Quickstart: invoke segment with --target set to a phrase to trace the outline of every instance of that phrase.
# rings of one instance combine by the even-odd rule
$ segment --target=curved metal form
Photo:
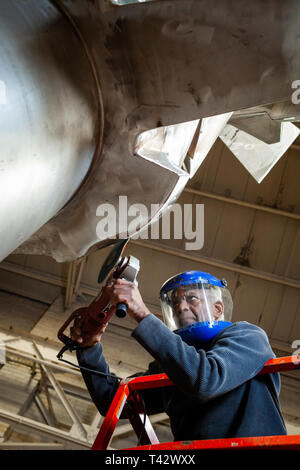
[[[105,203],[113,205],[120,220],[119,197],[127,196],[127,206],[144,205],[148,212],[140,217],[140,229],[157,219],[178,196],[203,160],[234,111],[291,100],[292,83],[300,77],[300,53],[297,43],[300,8],[299,0],[251,0],[211,0],[208,7],[207,0],[169,0],[125,2],[77,0],[46,0],[12,1],[4,0],[2,10],[0,39],[0,107],[1,113],[0,142],[5,151],[0,193],[2,225],[0,259],[21,244],[17,252],[47,254],[59,261],[70,261],[112,241],[113,237],[133,236],[139,229],[135,225],[126,235],[120,222],[111,237],[98,236],[99,206]],[[97,75],[100,79],[105,117],[101,154],[82,185],[94,153],[100,155],[99,137],[102,133],[99,118],[99,91],[94,80]],[[274,142],[279,134],[278,125],[271,126],[268,142]],[[288,110],[288,116],[300,115],[298,110]],[[257,136],[257,127],[246,125]],[[238,126],[246,128],[239,115]],[[154,214],[151,210],[152,204],[158,208]]]
[[[0,76],[2,93],[0,103],[0,140],[1,146],[0,169],[0,259],[2,259],[28,238],[57,213],[68,202],[85,179],[96,152],[100,129],[98,99],[94,77],[84,49],[72,25],[58,9],[47,0],[30,1],[3,0],[1,4],[0,27]]]

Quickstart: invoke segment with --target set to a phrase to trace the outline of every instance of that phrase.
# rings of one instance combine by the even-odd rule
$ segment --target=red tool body
[[[110,305],[110,297],[104,287],[89,306],[75,310],[61,327],[58,333],[58,337],[66,346],[71,340],[64,332],[70,323],[76,319],[80,319],[82,321],[81,325],[83,341],[80,346],[84,347],[101,329],[104,325],[108,323],[110,319],[115,313],[117,307]]]
[[[102,330],[103,326],[107,324],[111,318],[115,313],[120,317],[125,317],[127,306],[124,304],[112,305],[110,297],[107,288],[107,283],[119,278],[127,280],[131,282],[136,282],[136,277],[139,270],[139,260],[132,256],[126,257],[119,257],[123,253],[127,240],[116,247],[109,255],[101,269],[98,281],[103,281],[106,277],[106,283],[102,288],[97,296],[89,306],[80,308],[74,311],[62,326],[58,332],[58,337],[65,345],[58,355],[60,359],[64,351],[77,349],[79,347],[84,347],[89,344],[92,339]],[[83,341],[79,344],[74,341],[64,333],[69,324],[76,319],[80,320],[80,328],[82,332],[82,337]]]

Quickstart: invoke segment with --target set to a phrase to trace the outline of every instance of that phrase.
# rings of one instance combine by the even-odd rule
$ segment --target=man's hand
[[[103,325],[101,329],[97,331],[97,332],[94,336],[90,337],[88,341],[84,341],[83,337],[82,336],[82,325],[83,321],[81,317],[77,317],[74,322],[73,327],[70,328],[70,331],[71,339],[82,345],[82,347],[88,347],[93,346],[98,343],[101,339],[101,337],[105,330],[107,325]]]
[[[127,313],[138,322],[150,314],[150,312],[143,302],[141,295],[135,283],[127,281],[123,279],[117,279],[114,281],[110,280],[105,287],[105,289],[111,298],[110,302],[112,305],[116,305],[121,302],[125,303],[127,306]],[[75,319],[73,326],[70,329],[70,333],[71,339],[82,345],[82,347],[89,347],[94,345],[100,341],[107,325],[105,325],[86,341],[83,337],[82,332],[82,327],[83,321],[80,316]]]
[[[125,303],[127,306],[129,316],[130,316],[138,322],[150,314],[150,312],[143,302],[142,298],[137,286],[134,282],[130,282],[123,279],[116,279],[114,283],[106,287],[111,297],[111,303],[115,305],[121,302]]]

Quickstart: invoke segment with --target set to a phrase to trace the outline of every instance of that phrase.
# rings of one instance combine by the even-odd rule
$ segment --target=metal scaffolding
[[[99,431],[103,418],[95,408],[89,423],[83,421],[70,399],[72,395],[81,400],[86,402],[91,400],[84,386],[82,388],[74,383],[71,385],[61,379],[61,375],[70,374],[76,379],[81,378],[81,372],[70,366],[62,366],[50,360],[45,359],[35,339],[30,340],[28,335],[23,337],[18,334],[11,338],[4,339],[6,354],[5,366],[14,363],[21,364],[26,367],[30,367],[30,373],[36,383],[32,387],[17,414],[0,407],[0,421],[9,425],[0,438],[0,449],[27,450],[39,449],[50,450],[71,449],[76,450],[90,449]],[[22,339],[26,340],[35,351],[35,355],[29,354],[12,347],[10,343]],[[27,433],[33,433],[41,442],[36,441],[32,442],[10,440],[14,432]],[[60,421],[56,404],[53,398],[53,393],[63,407],[72,424],[68,427]],[[130,424],[121,424],[116,430],[115,437],[122,437],[133,432]],[[41,421],[24,416],[32,404],[38,408]],[[165,412],[152,417],[152,424],[163,422],[167,417]],[[9,337],[15,333],[8,332]],[[11,390],[12,397],[15,390]],[[59,379],[56,374],[60,374]]]

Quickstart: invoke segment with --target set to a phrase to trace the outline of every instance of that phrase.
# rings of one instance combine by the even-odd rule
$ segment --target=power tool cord
[[[121,377],[115,376],[117,375],[102,372],[87,368],[83,366],[76,365],[76,364],[61,358],[62,357],[57,358],[61,361],[73,366],[74,367],[87,371],[94,374],[111,377],[120,381],[124,379]]]
[[[66,360],[61,357],[58,357],[59,360],[79,369],[85,370],[86,371],[90,373],[96,374],[98,375],[111,377],[119,381],[120,382],[124,379],[113,374],[110,374],[102,372],[87,368],[83,366],[80,366],[76,364]],[[140,397],[143,408],[144,413],[144,417],[142,425],[143,425],[143,428],[138,439],[137,447],[138,446],[139,446],[144,431],[146,431],[145,427],[146,421],[146,410],[145,403],[140,393]],[[127,406],[131,407],[131,403],[127,402]]]

